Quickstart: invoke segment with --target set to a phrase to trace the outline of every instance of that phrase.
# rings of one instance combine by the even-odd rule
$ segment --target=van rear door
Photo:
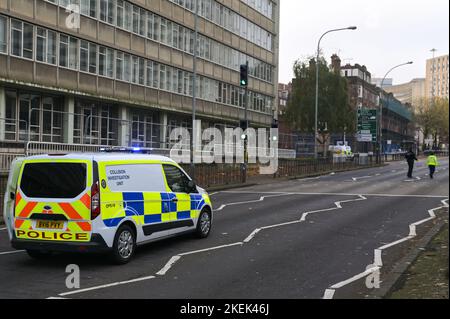
[[[6,189],[4,196],[4,208],[3,213],[5,224],[6,224],[9,237],[10,241],[12,239],[13,233],[14,210],[15,196],[20,171],[22,163],[23,163],[24,159],[23,157],[18,157],[13,160],[10,166],[10,170],[7,184]]]
[[[54,241],[81,242],[90,242],[92,228],[91,221],[91,195],[92,175],[92,161],[84,160],[28,160],[23,164],[16,194],[14,217],[14,226],[15,234],[18,239]]]

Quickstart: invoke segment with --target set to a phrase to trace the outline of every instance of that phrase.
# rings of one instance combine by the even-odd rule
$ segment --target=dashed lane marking
[[[21,253],[25,252],[25,250],[16,250],[14,251],[0,252],[0,255],[8,255],[12,254]]]
[[[254,203],[262,202],[267,198],[272,198],[276,197],[287,196],[292,195],[289,193],[277,193],[277,194],[262,196],[257,200],[253,200],[240,202],[234,202],[226,204],[221,205],[218,209],[214,210],[214,212],[218,212],[223,210],[225,208],[231,206],[247,204]]]
[[[108,284],[96,286],[88,288],[71,291],[59,294],[58,296],[61,297],[77,294],[89,291],[97,290],[111,287],[133,283],[150,280],[156,278],[155,276],[146,276],[148,277],[143,277],[125,281],[116,282]]]

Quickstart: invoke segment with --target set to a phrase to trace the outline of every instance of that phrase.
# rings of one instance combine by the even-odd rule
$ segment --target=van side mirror
[[[195,185],[194,181],[190,180],[188,183],[188,187],[190,191],[191,192],[196,191],[196,183]]]

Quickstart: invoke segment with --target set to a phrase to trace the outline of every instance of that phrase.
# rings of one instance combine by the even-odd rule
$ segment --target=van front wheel
[[[117,264],[125,264],[129,262],[134,254],[136,247],[136,236],[134,231],[129,225],[124,225],[120,227],[115,236],[112,255],[113,261]]]
[[[211,213],[207,210],[206,209],[201,211],[197,224],[196,232],[196,236],[201,239],[208,237],[210,233],[212,225],[211,217]]]

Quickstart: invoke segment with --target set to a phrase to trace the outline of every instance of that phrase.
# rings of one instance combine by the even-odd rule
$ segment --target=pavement
[[[5,230],[0,230],[0,298],[91,298],[206,299],[260,299],[369,298],[376,288],[385,288],[383,279],[408,252],[414,244],[439,222],[441,214],[448,214],[449,180],[449,159],[442,159],[434,180],[429,180],[424,162],[417,164],[413,179],[406,179],[407,165],[403,162],[395,162],[383,167],[344,172],[299,180],[277,181],[236,189],[211,193],[215,211],[213,229],[210,238],[199,240],[187,235],[140,247],[133,261],[123,266],[113,266],[101,255],[58,255],[43,261],[32,260],[25,252],[11,250]],[[66,284],[66,266],[73,263],[80,267],[81,285],[79,289],[67,289]]]

